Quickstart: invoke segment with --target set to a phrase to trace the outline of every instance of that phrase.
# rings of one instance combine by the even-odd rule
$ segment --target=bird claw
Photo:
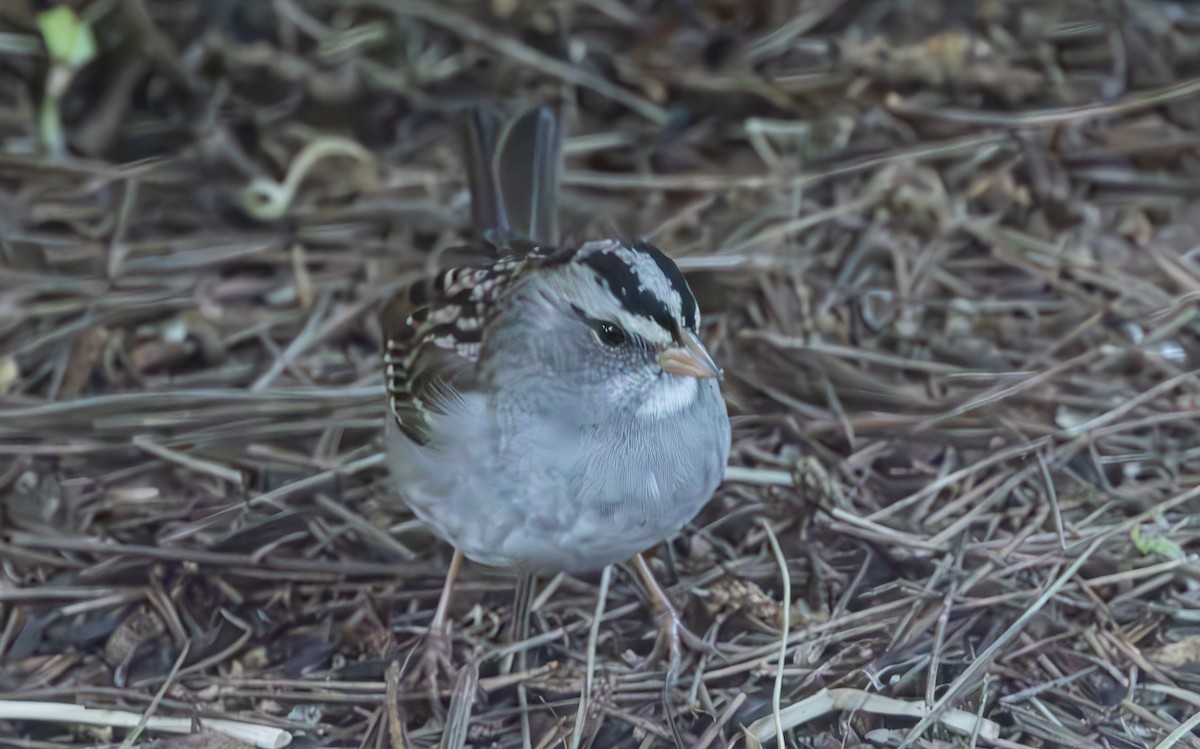
[[[454,584],[459,574],[464,558],[462,552],[455,549],[443,586],[434,615],[428,629],[415,650],[422,650],[416,667],[404,680],[413,687],[425,683],[431,701],[436,705],[443,690],[442,683],[453,684],[455,670],[452,660],[452,650],[453,640],[448,611]]]
[[[653,607],[659,615],[660,628],[654,647],[643,665],[658,660],[666,653],[668,664],[668,683],[678,672],[681,664],[684,647],[701,655],[711,655],[717,652],[714,647],[693,633],[684,626],[678,611],[654,577],[643,555],[639,554],[633,558],[634,566],[646,586]]]
[[[404,680],[414,687],[423,684],[426,688],[431,699],[436,700],[445,687],[453,684],[455,669],[452,659],[452,635],[448,623],[442,626],[431,626],[416,647],[420,652],[418,663]]]
[[[716,653],[716,648],[689,630],[682,622],[678,614],[672,609],[659,614],[659,632],[652,650],[645,663],[651,663],[666,656],[669,674],[678,673],[685,649],[701,655],[711,655]]]

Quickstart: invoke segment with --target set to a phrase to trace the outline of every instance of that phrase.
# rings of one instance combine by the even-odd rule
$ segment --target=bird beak
[[[683,346],[668,349],[659,354],[658,361],[663,370],[674,375],[695,377],[703,379],[708,378],[723,379],[723,374],[712,359],[696,334],[682,329],[680,336]]]

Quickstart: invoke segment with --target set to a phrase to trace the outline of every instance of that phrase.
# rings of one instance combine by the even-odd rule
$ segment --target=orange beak
[[[717,366],[697,336],[690,331],[684,330],[679,334],[683,345],[663,351],[658,357],[658,362],[664,371],[674,375],[701,378],[712,378],[723,379],[723,373]]]

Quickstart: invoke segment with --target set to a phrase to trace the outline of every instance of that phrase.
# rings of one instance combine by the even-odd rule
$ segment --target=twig
[[[583,694],[581,695],[575,721],[575,728],[572,734],[570,749],[579,749],[585,719],[593,694],[596,654],[601,624],[612,575],[612,565],[607,565],[602,570],[596,604],[588,637],[586,655],[586,671]]]
[[[167,690],[173,683],[190,651],[191,644],[190,640],[184,642],[183,646],[170,671],[166,678],[144,713],[142,719],[126,737],[118,749],[130,749],[154,714]]]
[[[192,734],[193,722],[191,718],[170,718],[155,716],[147,717],[140,713],[120,710],[88,708],[82,705],[51,702],[19,701],[0,700],[0,720],[23,720],[132,728],[144,723],[145,730],[178,734]],[[284,730],[268,726],[222,719],[206,719],[202,722],[204,727],[250,744],[261,749],[282,749],[290,744],[293,736]]]
[[[923,702],[905,701],[856,689],[840,688],[836,689],[822,689],[815,694],[783,709],[778,717],[785,729],[790,729],[834,712],[855,712],[860,711],[875,714],[921,718],[921,722],[936,720],[958,733],[969,736],[976,732],[987,741],[995,740],[999,735],[1000,725],[988,719],[979,719],[975,714],[962,710],[946,710],[937,714]],[[772,736],[776,716],[768,716],[755,721],[747,729],[748,733],[761,743]]]
[[[1076,574],[1101,545],[1103,537],[1095,540],[1016,620],[964,669],[944,691],[940,699],[930,707],[929,711],[907,735],[898,748],[905,749],[919,739],[947,708],[948,704],[968,689],[1008,643],[1012,641],[1041,610]]]
[[[778,748],[786,746],[780,705],[782,692],[784,667],[787,655],[792,601],[791,600],[791,580],[786,559],[770,524],[760,517],[759,522],[765,533],[780,570],[783,588],[781,611],[781,631],[778,656],[772,696],[772,710]]]

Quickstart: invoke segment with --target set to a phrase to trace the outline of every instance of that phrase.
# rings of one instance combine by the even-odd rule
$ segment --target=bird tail
[[[464,135],[469,187],[471,194],[473,228],[479,235],[495,245],[516,237],[545,245],[556,245],[559,239],[557,199],[561,180],[561,130],[556,116],[548,106],[542,105],[533,108],[501,127],[497,113],[475,106],[466,119]]]

